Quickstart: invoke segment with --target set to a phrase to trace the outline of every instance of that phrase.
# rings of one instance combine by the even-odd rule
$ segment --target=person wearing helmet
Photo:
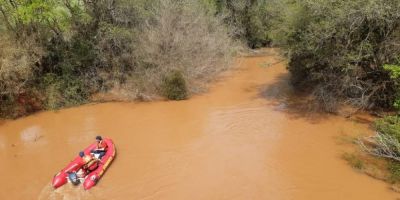
[[[96,155],[98,159],[100,159],[105,155],[108,148],[108,147],[107,143],[103,140],[101,136],[96,136],[96,148],[91,151],[91,153],[95,154],[95,157]]]
[[[81,157],[80,161],[81,165],[87,164],[86,163],[83,158],[85,157],[85,155],[84,151],[80,151],[79,154],[80,159]]]

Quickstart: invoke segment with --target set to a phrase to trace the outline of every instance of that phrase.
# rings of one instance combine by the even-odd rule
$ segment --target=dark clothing
[[[92,153],[95,154],[99,155],[98,158],[99,159],[101,159],[106,153],[106,151],[100,150],[92,150]]]

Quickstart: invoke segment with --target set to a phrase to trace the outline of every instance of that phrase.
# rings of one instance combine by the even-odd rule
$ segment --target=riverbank
[[[332,115],[308,113],[300,107],[288,83],[289,75],[282,60],[274,50],[268,50],[266,54],[241,58],[239,67],[232,71],[227,72],[211,87],[209,92],[196,96],[189,100],[173,102],[123,103],[105,103],[39,113],[16,120],[9,120],[0,124],[0,159],[2,163],[0,175],[6,181],[0,183],[0,199],[21,199],[29,197],[41,199],[100,199],[104,198],[121,199],[298,199],[372,199],[395,199],[400,196],[391,190],[385,183],[356,172],[341,157],[345,148],[338,144],[336,138],[345,135],[355,136],[359,134],[372,132],[367,124]],[[81,187],[67,186],[54,191],[49,184],[53,175],[94,138],[97,134],[113,138],[118,150],[117,158],[96,187],[89,191],[83,191]],[[35,167],[26,167],[26,161],[34,161]]]

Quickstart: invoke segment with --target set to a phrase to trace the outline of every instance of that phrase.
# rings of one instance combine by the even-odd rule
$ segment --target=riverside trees
[[[80,104],[89,101],[92,94],[114,88],[122,88],[128,97],[164,95],[168,96],[163,88],[164,75],[172,71],[182,73],[179,77],[185,82],[185,93],[193,93],[205,81],[225,68],[234,52],[235,44],[231,38],[228,30],[217,17],[208,12],[203,3],[192,0],[173,1],[139,0],[101,0],[97,1],[75,0],[0,0],[0,29],[1,33],[0,66],[0,113],[4,116],[18,116],[40,109],[52,109]],[[167,37],[161,37],[167,33]]]
[[[275,39],[286,49],[289,60],[289,70],[292,75],[292,84],[298,88],[310,90],[326,111],[334,111],[339,102],[345,102],[361,108],[391,108],[396,100],[396,94],[399,89],[394,80],[390,76],[390,72],[383,67],[388,64],[398,65],[400,53],[400,2],[396,0],[381,1],[377,0],[327,1],[317,0],[307,0],[305,1],[288,1],[284,15],[278,17],[277,29]]]

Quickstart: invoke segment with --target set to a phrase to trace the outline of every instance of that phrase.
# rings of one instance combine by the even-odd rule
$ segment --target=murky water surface
[[[399,195],[391,191],[386,184],[356,172],[341,159],[342,149],[336,139],[344,134],[355,135],[369,131],[367,125],[338,117],[311,114],[304,111],[302,104],[296,104],[297,98],[293,96],[287,82],[288,74],[283,63],[273,50],[268,50],[267,54],[262,56],[241,58],[238,69],[228,73],[212,87],[209,93],[197,96],[187,101],[175,102],[131,103],[110,103],[91,105],[51,112],[44,112],[17,120],[0,122],[0,199],[146,199],[198,199],[202,200],[219,199],[257,199],[292,200],[383,199],[396,199]],[[78,152],[92,142],[97,134],[112,137],[117,147],[117,157],[97,186],[89,191],[84,191],[82,187],[67,185],[54,191],[50,185],[53,175],[66,165]]]

